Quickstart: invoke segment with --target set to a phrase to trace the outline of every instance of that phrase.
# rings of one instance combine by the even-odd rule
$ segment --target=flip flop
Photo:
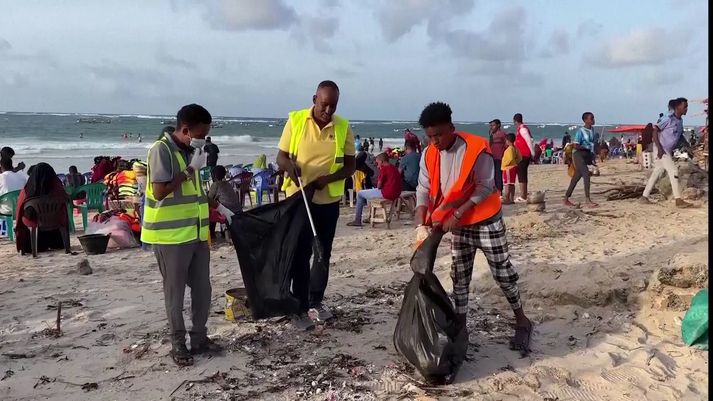
[[[520,351],[521,356],[524,357],[528,355],[531,352],[530,345],[531,336],[534,326],[530,320],[529,322],[530,324],[528,328],[519,326],[515,326],[515,334],[510,341],[510,350]]]
[[[180,367],[192,366],[194,362],[192,357],[185,345],[181,346],[175,346],[170,350],[169,354],[175,363]]]

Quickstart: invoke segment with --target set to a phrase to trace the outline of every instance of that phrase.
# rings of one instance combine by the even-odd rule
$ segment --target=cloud
[[[375,13],[385,39],[389,42],[394,42],[409,32],[415,26],[427,21],[430,33],[437,32],[441,25],[445,25],[456,16],[466,14],[471,11],[474,5],[474,0],[394,0],[383,2],[382,6]]]
[[[547,44],[545,48],[540,51],[538,55],[542,57],[547,58],[563,55],[569,54],[570,50],[570,40],[569,35],[566,31],[562,30],[553,31]]]
[[[223,29],[234,31],[288,29],[298,21],[297,15],[294,9],[288,6],[281,0],[261,0],[257,1],[249,0],[214,0],[208,3],[208,19],[213,26]]]
[[[592,53],[588,60],[598,66],[604,68],[614,68],[647,65],[660,65],[680,56],[685,51],[686,43],[685,37],[681,31],[673,31],[669,32],[662,28],[656,27],[635,30],[623,36],[613,38]]]
[[[601,23],[599,23],[592,19],[587,19],[579,24],[578,28],[576,33],[578,38],[591,37],[596,36],[602,30],[603,26]]]
[[[174,56],[165,50],[164,46],[160,46],[156,56],[158,63],[162,65],[178,67],[183,68],[189,70],[196,70],[196,64],[180,58]]]
[[[12,45],[6,39],[2,38],[0,38],[0,52],[3,52],[11,49],[12,47]]]
[[[300,42],[309,41],[316,51],[323,53],[331,53],[332,49],[330,41],[335,35],[339,27],[339,20],[335,17],[317,17],[301,16],[299,26],[294,28],[293,32],[296,39]]]
[[[665,69],[657,68],[646,72],[641,75],[638,81],[641,87],[656,87],[678,85],[683,81],[684,76],[679,73]]]

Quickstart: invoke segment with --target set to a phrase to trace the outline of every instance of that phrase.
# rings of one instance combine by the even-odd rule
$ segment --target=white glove
[[[430,227],[423,225],[421,225],[416,228],[416,247],[418,247],[421,243],[427,239],[431,232]]]
[[[189,165],[194,171],[198,172],[206,165],[207,159],[207,153],[201,149],[195,149],[194,153],[192,157]]]
[[[225,217],[228,224],[229,226],[232,222],[232,218],[235,214],[229,209],[223,205],[219,203],[216,209],[219,213]]]

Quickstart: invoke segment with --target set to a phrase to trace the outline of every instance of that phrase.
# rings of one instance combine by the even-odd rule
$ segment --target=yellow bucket
[[[235,321],[236,319],[249,317],[250,313],[246,289],[242,288],[234,288],[226,291],[225,296],[226,300],[225,313],[225,319],[229,321]]]

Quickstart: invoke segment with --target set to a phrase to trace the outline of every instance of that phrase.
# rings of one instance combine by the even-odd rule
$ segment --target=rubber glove
[[[430,228],[427,226],[423,225],[419,225],[416,229],[416,240],[415,247],[417,248],[421,243],[427,239],[431,232]]]
[[[206,165],[207,159],[207,153],[201,149],[195,149],[194,153],[192,157],[189,165],[194,171],[198,172]]]
[[[216,209],[219,213],[225,217],[228,224],[229,226],[232,222],[232,218],[235,214],[229,209],[223,205],[219,203]]]

